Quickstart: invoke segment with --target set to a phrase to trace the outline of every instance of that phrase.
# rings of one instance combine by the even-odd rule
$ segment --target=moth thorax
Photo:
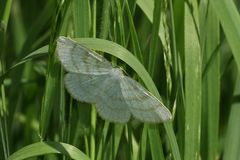
[[[121,68],[112,68],[112,70],[110,72],[111,75],[117,77],[123,77],[124,76],[122,71]]]

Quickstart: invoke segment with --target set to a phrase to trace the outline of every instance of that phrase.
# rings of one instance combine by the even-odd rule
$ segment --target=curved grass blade
[[[44,46],[34,51],[20,60],[20,61],[15,64],[3,73],[0,77],[0,83],[2,83],[4,79],[5,79],[7,75],[10,71],[15,69],[17,67],[23,64],[24,64],[29,61],[33,59],[38,58],[44,56],[48,53],[48,46],[46,46],[48,45]]]
[[[51,154],[62,154],[67,156],[72,159],[90,160],[90,158],[88,157],[81,151],[77,148],[69,144],[57,142],[38,142],[24,147],[19,150],[11,155],[8,159],[9,160],[22,160],[28,158],[34,157],[42,155]]]

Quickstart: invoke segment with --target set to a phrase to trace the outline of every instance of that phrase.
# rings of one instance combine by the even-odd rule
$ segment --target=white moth
[[[57,54],[65,70],[68,72],[65,77],[65,86],[67,90],[76,100],[85,102],[95,104],[97,111],[102,118],[112,122],[117,122],[124,123],[129,121],[131,115],[142,122],[150,122],[154,123],[163,122],[171,119],[171,114],[167,108],[154,96],[136,81],[129,77],[124,75],[121,69],[112,67],[111,63],[104,58],[104,57],[72,40],[65,37],[59,37],[57,44]]]

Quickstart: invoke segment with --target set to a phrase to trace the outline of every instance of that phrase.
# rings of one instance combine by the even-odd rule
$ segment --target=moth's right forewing
[[[125,76],[121,82],[121,88],[123,96],[125,100],[129,107],[129,109],[134,117],[141,121],[146,122],[157,123],[166,121],[171,119],[171,114],[169,110],[154,96],[137,82],[129,77]]]

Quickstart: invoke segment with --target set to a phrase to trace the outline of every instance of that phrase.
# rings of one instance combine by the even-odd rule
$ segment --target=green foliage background
[[[239,96],[240,92],[238,71],[240,66],[240,29],[239,2],[223,0],[204,0],[200,1],[188,0],[147,0],[65,0],[20,1],[0,0],[0,80],[1,84],[0,105],[0,159],[18,160],[27,158],[34,159],[89,159],[94,160],[111,159],[146,159],[161,160],[165,159],[186,160],[201,159],[216,160],[214,159],[233,160],[240,158],[240,129],[239,124],[240,116]],[[116,124],[105,121],[98,116],[94,106],[88,104],[77,102],[65,92],[63,82],[64,72],[55,54],[56,41],[59,35],[69,36],[88,47],[98,51],[110,60],[115,65],[121,66],[126,70],[128,75],[138,80],[166,105],[171,111],[173,115],[172,121],[159,124],[145,124],[133,119],[128,124]]]

